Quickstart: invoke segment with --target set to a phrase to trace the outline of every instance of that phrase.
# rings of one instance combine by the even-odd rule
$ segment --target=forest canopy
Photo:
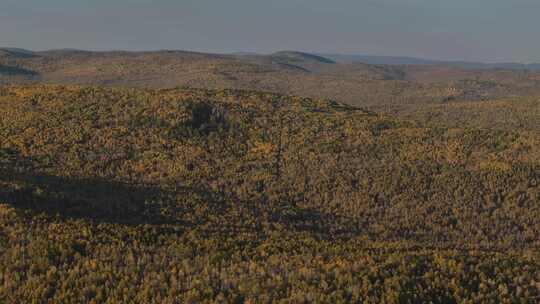
[[[400,119],[333,101],[237,90],[173,89],[141,89],[35,85],[0,87],[0,302],[125,303],[289,302],[450,303],[538,303],[540,296],[540,136],[532,127],[515,128],[511,120],[491,128],[492,120],[459,125],[452,121]],[[535,126],[532,120],[521,126]]]

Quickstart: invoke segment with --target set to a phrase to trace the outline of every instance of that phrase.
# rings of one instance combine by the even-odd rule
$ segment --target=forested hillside
[[[356,303],[538,303],[540,299],[540,146],[538,99],[520,97],[494,103],[465,103],[455,99],[433,107],[433,111],[410,110],[400,119],[333,101],[236,90],[103,88],[67,86],[3,86],[0,95],[0,302],[117,303],[219,303],[223,302]],[[479,119],[464,119],[460,112],[478,113]]]
[[[335,62],[327,58],[305,53],[288,51],[265,55],[229,55],[198,53],[181,51],[131,52],[122,51],[98,52],[72,50],[57,50],[41,52],[0,48],[0,84],[37,84],[90,85],[153,88],[157,89],[183,87],[211,89],[238,89],[271,92],[280,94],[331,99],[386,114],[401,115],[428,105],[438,105],[446,102],[498,100],[509,97],[540,96],[540,72],[523,70],[485,69],[473,70],[447,66],[373,65],[359,62]]]

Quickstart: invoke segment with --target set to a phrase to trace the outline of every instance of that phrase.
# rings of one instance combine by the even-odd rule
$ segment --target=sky
[[[540,0],[282,0],[46,0],[0,0],[0,47],[16,47],[37,50],[68,48],[95,50],[143,50],[176,49],[218,53],[239,52],[269,53],[280,50],[292,50],[321,53],[360,54],[422,57],[432,59],[495,62],[540,62]]]

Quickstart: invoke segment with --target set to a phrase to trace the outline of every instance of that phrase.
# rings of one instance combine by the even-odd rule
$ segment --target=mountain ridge
[[[140,51],[134,50],[89,50],[68,48],[54,49],[38,51],[12,47],[0,47],[0,57],[5,56],[9,57],[28,58],[53,54],[58,55],[89,54],[97,55],[118,54],[132,55],[143,54],[196,54],[210,56],[243,57],[257,57],[284,58],[295,60],[308,60],[316,62],[329,64],[342,63],[361,63],[377,65],[408,65],[431,66],[447,66],[468,69],[482,69],[486,70],[493,69],[527,70],[540,71],[540,63],[536,62],[527,63],[511,62],[491,62],[456,60],[447,60],[429,59],[420,57],[408,56],[372,55],[356,54],[326,53],[287,50],[277,51],[269,54],[265,54],[254,52],[242,52],[242,51],[230,53],[208,52],[169,49],[149,50]]]
[[[540,70],[540,63],[528,63],[506,62],[497,62],[491,63],[471,61],[453,60],[445,60],[427,59],[419,57],[399,56],[369,55],[343,54],[318,53],[319,55],[327,57],[339,62],[360,62],[370,64],[393,65],[436,65],[457,67],[469,69],[502,69],[525,70]]]
[[[215,89],[244,89],[319,98],[327,98],[388,113],[405,113],[408,108],[420,105],[445,103],[449,101],[469,101],[488,100],[494,98],[540,94],[540,73],[532,71],[520,71],[504,69],[466,69],[455,66],[421,65],[389,65],[339,61],[304,52],[284,51],[264,55],[256,54],[243,55],[206,53],[176,50],[144,51],[90,51],[67,49],[34,52],[17,49],[5,49],[4,56],[0,56],[0,84],[31,84],[94,85],[149,88],[166,88],[185,87]]]

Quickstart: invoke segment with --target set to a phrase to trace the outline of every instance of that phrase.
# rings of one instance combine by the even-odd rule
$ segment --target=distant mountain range
[[[338,62],[359,62],[368,64],[385,65],[426,65],[449,66],[467,69],[501,69],[524,70],[540,70],[540,63],[525,64],[517,63],[487,63],[479,62],[457,61],[452,61],[434,60],[412,57],[390,56],[364,55],[354,55],[332,54],[318,54],[320,55]]]
[[[496,97],[540,94],[540,64],[525,65],[506,63],[496,64],[438,61],[404,57],[316,54],[293,51],[282,51],[270,54],[243,53],[225,54],[215,54],[175,50],[143,51],[93,51],[69,49],[61,49],[37,52],[16,48],[0,48],[0,85],[11,84],[36,84],[91,85],[123,87],[168,88],[182,87],[216,89],[237,89],[261,91],[318,98],[329,98],[364,107],[381,107],[393,102],[401,105],[405,99],[419,103],[423,102],[456,100],[485,100]]]
[[[336,63],[362,63],[374,65],[409,65],[432,66],[446,66],[467,69],[499,69],[522,70],[540,71],[540,63],[532,63],[528,64],[509,62],[490,63],[469,61],[454,61],[436,60],[413,57],[397,56],[364,55],[346,54],[316,53],[308,53],[292,51],[280,51],[268,55],[251,52],[239,52],[228,54],[229,55],[241,57],[270,57],[280,59],[286,59],[294,61],[310,61],[329,64]],[[101,54],[124,54],[159,53],[164,52],[173,53],[194,54],[197,52],[191,52],[171,50],[139,52],[117,51],[96,52],[73,49],[61,49],[37,52],[19,48],[0,48],[0,57],[7,56],[14,58],[29,58],[46,55]]]

